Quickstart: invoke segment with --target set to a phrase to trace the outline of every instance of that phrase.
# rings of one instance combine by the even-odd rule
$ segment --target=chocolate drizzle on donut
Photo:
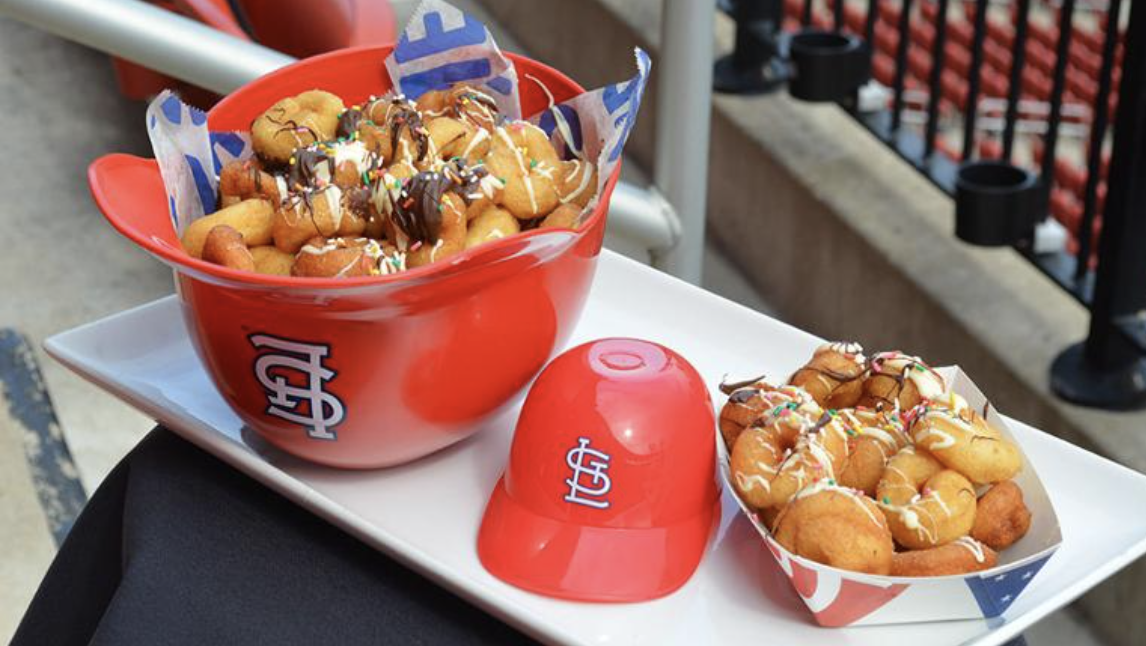
[[[445,194],[455,186],[453,180],[443,173],[424,171],[413,176],[406,181],[399,197],[394,204],[392,217],[395,224],[412,240],[432,244],[439,240],[442,223],[442,201]]]
[[[463,158],[454,158],[451,163],[445,166],[442,171],[456,186],[456,191],[468,205],[478,198],[470,198],[475,190],[480,190],[482,180],[490,174],[484,166],[467,167]]]
[[[755,396],[757,391],[754,389],[745,388],[733,392],[729,397],[729,402],[737,404],[744,404],[751,400]]]
[[[353,188],[345,193],[346,197],[346,206],[351,212],[356,214],[365,219],[369,219],[371,215],[372,192],[370,188],[364,186]]]
[[[834,416],[828,412],[824,412],[818,420],[808,429],[807,433],[815,433],[832,423]]]
[[[336,137],[350,139],[358,130],[360,125],[364,118],[362,110],[356,107],[352,107],[345,110],[340,114],[336,131]]]
[[[429,149],[429,134],[422,121],[421,115],[413,105],[403,99],[395,99],[391,104],[398,109],[389,112],[387,127],[391,132],[394,144],[396,148],[403,128],[407,131],[417,146],[417,155],[414,161],[423,161]]]
[[[308,147],[296,149],[288,174],[289,185],[293,187],[305,187],[312,186],[315,182],[319,165],[325,163],[328,169],[328,175],[333,178],[334,172],[334,160],[318,147]]]
[[[754,385],[764,380],[766,375],[762,375],[756,378],[736,382],[728,383],[721,383],[719,386],[720,391],[726,395],[731,395],[737,391]]]

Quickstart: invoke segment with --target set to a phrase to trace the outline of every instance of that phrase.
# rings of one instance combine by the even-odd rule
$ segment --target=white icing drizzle
[[[734,475],[741,491],[747,492],[759,487],[770,493],[771,486],[771,482],[762,476],[757,474],[747,474],[737,471]]]
[[[887,372],[899,374],[913,382],[921,397],[934,400],[942,396],[948,390],[942,377],[919,358],[896,351],[876,353],[873,358],[873,363],[876,367],[876,372]]]
[[[343,212],[341,202],[342,193],[340,188],[334,184],[330,184],[320,190],[327,203],[331,216],[333,228],[332,232],[336,233],[340,229]]]
[[[870,520],[878,527],[883,528],[884,526],[876,516],[868,505],[863,503],[865,496],[860,491],[843,487],[835,484],[827,479],[821,479],[802,489],[792,498],[793,502],[800,499],[826,491],[832,491],[846,496],[862,509]]]
[[[281,175],[273,175],[277,190],[280,204],[284,203],[288,199],[289,193],[285,178]]]
[[[970,536],[963,536],[951,543],[967,549],[971,553],[978,563],[984,563],[986,555],[982,544]]]
[[[579,159],[583,157],[583,152],[574,147],[574,140],[571,129],[562,112],[556,107],[553,95],[544,84],[538,79],[526,73],[525,77],[533,81],[540,87],[547,97],[549,103],[547,110],[553,115],[556,127],[566,145],[566,148],[574,154]]]
[[[467,159],[470,154],[477,145],[489,137],[489,134],[487,130],[483,128],[479,128],[476,133],[471,139],[469,143],[460,156]]]
[[[368,166],[367,161],[371,155],[366,147],[364,142],[357,140],[352,141],[336,142],[330,145],[334,152],[333,160],[336,168],[343,163],[348,161],[354,163],[356,169],[360,172]]]
[[[857,364],[863,364],[867,361],[863,353],[863,347],[859,343],[853,342],[843,342],[837,341],[821,345],[816,351],[816,353],[830,351],[850,356]]]
[[[587,167],[581,177],[581,180],[577,188],[560,199],[561,204],[568,203],[575,199],[588,188],[592,173]],[[575,161],[579,166],[565,179],[566,183],[580,167],[581,162]]]
[[[956,440],[953,436],[932,426],[927,427],[925,430],[917,434],[915,439],[917,443],[922,443],[928,438],[934,436],[939,437],[940,441],[930,444],[927,448],[932,451],[939,450],[943,450],[954,446]]]

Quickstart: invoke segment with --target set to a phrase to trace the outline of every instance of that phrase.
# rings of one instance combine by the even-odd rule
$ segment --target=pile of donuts
[[[532,228],[577,228],[582,212],[596,194],[597,173],[593,164],[578,158],[563,161],[543,130],[526,121],[505,119],[490,96],[467,84],[427,93],[414,102],[401,95],[377,98],[349,107],[328,91],[312,90],[278,101],[253,121],[250,132],[255,157],[225,165],[219,175],[218,210],[191,223],[182,234],[182,244],[189,255],[231,268],[267,274],[302,277],[341,278],[390,274],[450,258],[470,248]]]
[[[858,343],[825,343],[784,385],[773,385],[762,379],[721,386],[728,398],[719,415],[719,431],[729,452],[729,474],[735,492],[787,551],[826,565],[864,573],[897,576],[938,576],[986,570],[997,565],[999,552],[1024,537],[1032,521],[1021,490],[1011,479],[1023,468],[1019,448],[949,388],[942,376],[917,357],[885,351],[866,358]]]

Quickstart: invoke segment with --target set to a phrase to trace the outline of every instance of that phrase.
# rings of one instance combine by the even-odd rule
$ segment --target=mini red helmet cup
[[[720,514],[718,481],[715,474],[714,415],[707,389],[696,370],[678,354],[657,344],[633,339],[604,339],[576,347],[552,361],[533,385],[521,411],[507,467],[488,503],[478,537],[478,555],[488,571],[508,583],[536,593],[579,601],[624,602],[644,601],[669,594],[685,583],[698,566]]]

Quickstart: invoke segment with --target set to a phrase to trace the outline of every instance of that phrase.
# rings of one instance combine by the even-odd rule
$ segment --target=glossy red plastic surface
[[[506,472],[491,496],[478,537],[478,554],[484,566],[497,577],[524,589],[561,598],[586,601],[643,601],[668,594],[681,586],[697,568],[719,515],[719,488],[715,472],[714,415],[707,388],[695,369],[671,350],[649,342],[632,339],[606,339],[578,346],[555,359],[540,375],[527,396],[517,427]]]
[[[175,269],[178,290],[194,344],[218,389],[247,425],[284,450],[319,463],[350,468],[371,468],[408,462],[463,439],[507,407],[567,339],[580,316],[596,266],[604,232],[608,199],[620,169],[611,178],[598,208],[579,230],[536,230],[479,247],[448,260],[392,276],[337,280],[285,278],[240,272],[191,258],[182,251],[168,212],[163,186],[156,162],[126,155],[107,155],[89,167],[89,182],[95,202],[118,231]],[[354,104],[391,87],[383,63],[388,46],[341,51],[306,60],[259,79],[222,100],[208,115],[214,130],[245,129],[260,112],[280,98],[320,86]],[[539,63],[511,55],[518,70],[542,79],[560,101],[584,91],[567,77]],[[524,115],[544,109],[548,100],[534,83],[521,85]],[[283,419],[283,410],[334,423],[336,406],[345,409],[341,419],[328,430]],[[304,359],[316,365],[289,364],[281,340],[310,346]]]

